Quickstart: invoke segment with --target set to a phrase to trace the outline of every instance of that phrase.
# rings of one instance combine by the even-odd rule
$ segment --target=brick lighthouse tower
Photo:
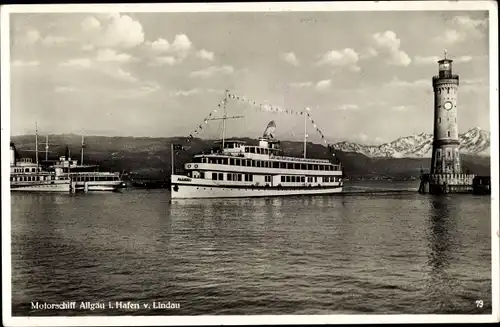
[[[432,78],[434,94],[434,121],[433,144],[431,168],[431,174],[461,174],[459,152],[459,146],[460,144],[458,135],[457,114],[457,95],[459,83],[459,75],[452,75],[452,64],[453,60],[448,59],[445,52],[444,59],[438,61],[438,74]]]
[[[459,82],[459,76],[452,73],[452,66],[453,60],[447,58],[447,54],[445,50],[444,59],[438,60],[438,74],[432,78],[434,94],[434,119],[433,142],[431,165],[430,174],[422,175],[419,192],[424,193],[448,193],[471,192],[473,183],[474,175],[470,174],[462,174],[461,170],[459,150],[460,143],[458,133],[458,129],[457,118],[458,114],[457,103],[457,98]]]

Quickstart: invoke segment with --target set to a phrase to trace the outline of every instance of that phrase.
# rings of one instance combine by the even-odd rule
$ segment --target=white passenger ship
[[[18,161],[14,144],[10,143],[10,187],[11,191],[38,192],[65,192],[69,193],[71,190],[71,182],[70,178],[67,174],[63,174],[62,170],[58,169],[51,171],[43,170],[38,164],[33,162],[30,158],[20,158]]]
[[[279,142],[269,137],[261,137],[258,146],[249,146],[245,142],[233,140],[222,142],[220,150],[216,153],[194,155],[192,162],[184,164],[184,168],[188,171],[186,175],[172,175],[171,182],[171,198],[212,198],[245,197],[327,194],[338,193],[342,191],[342,168],[340,164],[334,164],[327,160],[323,160],[280,156]]]

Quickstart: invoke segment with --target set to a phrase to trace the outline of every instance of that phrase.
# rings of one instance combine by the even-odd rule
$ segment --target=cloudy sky
[[[489,130],[488,13],[481,11],[392,12],[188,13],[111,13],[11,14],[11,135],[33,133],[36,120],[42,133],[79,133],[107,135],[169,137],[190,135],[222,99],[225,89],[256,102],[297,110],[310,107],[312,116],[329,141],[347,140],[375,144],[415,133],[432,132],[433,109],[432,76],[437,74],[437,60],[443,57],[444,48],[454,61],[454,72],[460,75],[458,102],[460,133],[476,126]],[[261,112],[248,105],[230,99],[227,106],[228,113],[245,117],[228,123],[227,136],[259,137],[270,119],[276,120],[277,136],[283,139],[301,139],[305,125],[302,116]],[[199,136],[220,137],[220,121],[211,121]],[[309,126],[310,141],[319,142],[321,137]]]

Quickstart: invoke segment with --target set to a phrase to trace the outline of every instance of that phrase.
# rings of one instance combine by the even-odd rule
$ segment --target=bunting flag
[[[306,114],[309,120],[325,144],[331,149],[331,148],[323,133],[319,128],[314,120],[313,120],[308,108],[302,111],[297,111],[275,107],[272,106],[272,105],[260,103],[248,99],[244,97],[237,96],[233,94],[226,90],[227,92],[227,97],[222,100],[203,120],[206,125],[215,112],[227,103],[227,98],[234,99],[239,101],[253,106],[257,110],[265,112],[282,113],[290,114],[295,115],[302,115]],[[191,142],[194,137],[199,135],[200,131],[204,129],[201,123],[189,136],[187,139],[187,142]]]

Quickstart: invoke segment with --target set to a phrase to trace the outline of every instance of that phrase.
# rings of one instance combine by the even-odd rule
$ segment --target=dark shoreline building
[[[430,174],[422,174],[419,192],[422,193],[441,194],[452,193],[473,193],[473,188],[474,174],[462,174],[459,150],[460,143],[458,133],[458,127],[457,118],[458,114],[457,105],[457,97],[459,82],[459,76],[452,73],[452,64],[453,60],[448,59],[445,52],[444,59],[438,61],[438,75],[433,77],[434,103],[434,123],[432,156]]]

